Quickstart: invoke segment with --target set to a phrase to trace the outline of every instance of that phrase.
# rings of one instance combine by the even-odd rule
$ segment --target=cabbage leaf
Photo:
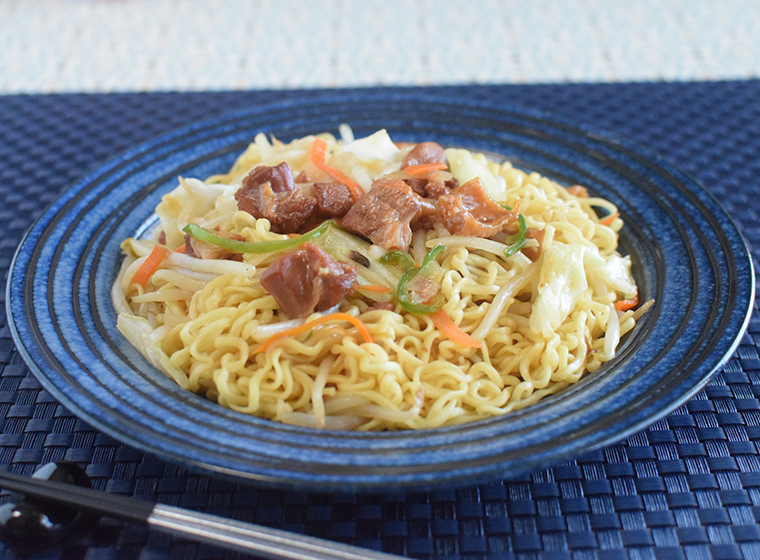
[[[490,197],[496,201],[506,201],[506,181],[501,177],[495,176],[490,170],[486,161],[481,161],[473,156],[469,151],[464,149],[448,148],[445,153],[451,173],[458,181],[461,185],[475,178],[480,178],[484,188]]]
[[[581,295],[588,289],[588,285],[584,265],[584,254],[586,250],[583,246],[554,243],[544,252],[538,281],[537,294],[529,321],[529,327],[533,332],[541,334],[548,339],[565,320]]]

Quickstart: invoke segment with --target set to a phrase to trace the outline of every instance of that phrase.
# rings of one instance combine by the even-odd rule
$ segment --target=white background
[[[760,77],[760,0],[329,0],[0,0],[0,93],[27,93],[253,89],[485,83],[522,83],[669,80],[710,80]]]

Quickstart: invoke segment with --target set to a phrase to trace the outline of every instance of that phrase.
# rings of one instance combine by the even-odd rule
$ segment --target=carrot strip
[[[312,162],[320,169],[325,172],[336,181],[346,185],[355,201],[358,200],[364,193],[363,189],[355,182],[338,170],[327,165],[326,160],[328,144],[324,139],[316,137],[312,145],[311,158]]]
[[[614,304],[615,309],[621,311],[625,311],[631,309],[635,307],[639,304],[639,298],[638,293],[633,299],[625,300],[620,300]]]
[[[412,165],[405,168],[403,170],[406,174],[411,175],[416,175],[425,174],[437,170],[443,170],[447,169],[447,164],[442,162],[435,162],[431,163],[427,163]]]
[[[357,318],[351,315],[344,313],[332,313],[315,319],[293,328],[274,334],[263,342],[252,354],[256,354],[264,351],[274,343],[284,338],[292,337],[310,330],[313,328],[326,323],[337,321],[345,321],[349,322],[357,328],[366,342],[371,343],[373,342],[371,335],[365,324]]]
[[[482,348],[482,343],[474,339],[468,334],[457,326],[445,312],[442,308],[436,312],[429,315],[437,329],[453,342],[464,348]]]
[[[364,284],[366,285],[359,285],[359,289],[371,292],[380,293],[385,293],[391,290],[388,286],[378,285]]]
[[[619,212],[614,213],[608,216],[604,219],[600,221],[600,225],[609,226],[614,220],[616,218],[619,216]]]
[[[186,245],[184,244],[183,244],[174,249],[173,252],[178,253],[185,253],[186,249]]]
[[[155,271],[156,271],[167,255],[167,250],[163,247],[157,244],[135,273],[132,279],[132,282],[145,286]]]

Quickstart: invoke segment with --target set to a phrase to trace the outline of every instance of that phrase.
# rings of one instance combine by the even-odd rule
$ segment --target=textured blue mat
[[[422,559],[680,559],[760,559],[760,318],[754,317],[735,356],[710,384],[684,407],[624,442],[513,480],[419,492],[368,494],[327,494],[265,489],[199,476],[121,445],[75,418],[40,387],[15,350],[3,312],[0,326],[0,466],[29,475],[42,463],[53,460],[75,461],[86,468],[97,488]],[[648,84],[476,87],[435,89],[436,93],[527,105],[630,139],[655,150],[702,182],[737,220],[749,242],[760,248],[760,81],[686,84]],[[0,267],[5,273],[22,234],[41,210],[78,177],[119,152],[153,136],[206,117],[278,99],[312,97],[320,92],[241,92],[233,93],[18,96],[0,97]],[[35,558],[231,558],[237,555],[104,519],[98,526]],[[16,553],[0,548],[1,558],[16,558]]]

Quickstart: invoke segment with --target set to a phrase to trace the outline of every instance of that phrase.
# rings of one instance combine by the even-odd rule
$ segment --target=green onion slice
[[[261,242],[248,242],[225,238],[195,224],[189,223],[182,230],[195,239],[237,253],[271,253],[285,250],[296,247],[323,234],[330,226],[339,227],[335,220],[327,220],[317,227],[297,237],[286,239]]]
[[[509,258],[522,248],[526,244],[526,239],[525,235],[527,228],[524,216],[521,214],[518,215],[519,228],[519,232],[511,238],[511,243],[505,250],[505,257]]]

